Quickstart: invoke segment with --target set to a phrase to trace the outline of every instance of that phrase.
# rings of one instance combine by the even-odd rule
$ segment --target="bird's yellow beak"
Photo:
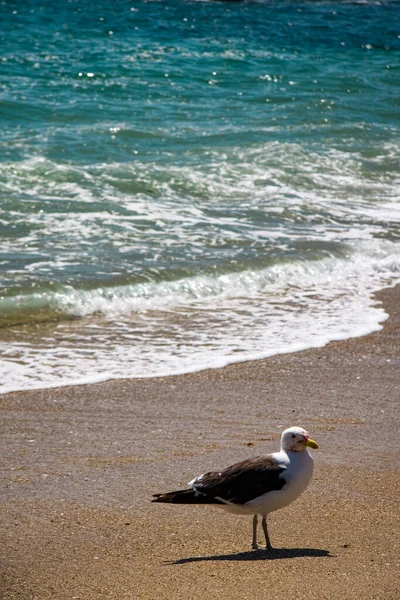
[[[314,449],[318,449],[319,447],[318,443],[310,438],[308,438],[306,442],[306,446],[307,446]]]

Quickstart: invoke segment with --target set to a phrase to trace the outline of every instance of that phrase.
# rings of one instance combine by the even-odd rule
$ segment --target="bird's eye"
[[[291,437],[294,438],[297,436],[294,434],[293,433]]]

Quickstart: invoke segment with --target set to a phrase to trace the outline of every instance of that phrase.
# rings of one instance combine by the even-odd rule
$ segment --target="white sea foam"
[[[109,293],[104,291],[80,292],[72,291],[57,298],[64,308],[82,317],[79,321],[59,324],[38,342],[34,334],[29,338],[26,331],[11,344],[2,344],[4,361],[0,362],[0,392],[94,382],[113,378],[162,376],[218,367],[231,363],[256,359],[325,345],[329,341],[364,335],[380,328],[387,315],[371,298],[376,290],[400,280],[400,258],[395,252],[390,253],[391,243],[381,241],[359,249],[353,252],[350,259],[328,258],[318,261],[274,265],[259,272],[250,271],[216,277],[195,277],[188,280],[145,286],[122,287]]]
[[[54,294],[54,302],[66,312],[81,317],[100,313],[107,317],[114,317],[149,311],[164,310],[188,306],[218,302],[220,306],[244,298],[262,298],[264,294],[285,297],[286,301],[296,301],[303,290],[314,290],[319,297],[328,299],[338,293],[348,293],[359,288],[369,293],[379,287],[378,281],[383,282],[397,276],[400,271],[400,258],[397,253],[397,246],[388,242],[375,242],[371,240],[356,251],[351,253],[351,258],[343,259],[332,257],[309,261],[295,261],[278,263],[259,270],[250,269],[244,271],[215,275],[200,275],[179,279],[175,281],[152,282],[86,291],[70,289]],[[268,296],[264,300],[268,305]]]
[[[1,300],[0,311],[40,312],[38,322],[48,310],[77,320],[51,322],[41,328],[13,327],[1,340],[0,392],[81,383],[121,377],[150,377],[198,370],[323,345],[333,340],[366,334],[379,328],[386,315],[371,299],[374,292],[399,280],[400,260],[398,244],[393,243],[400,216],[397,180],[391,171],[378,172],[382,162],[394,159],[396,147],[381,147],[369,161],[377,163],[371,176],[363,173],[365,159],[361,154],[330,150],[325,153],[306,150],[299,144],[270,142],[260,147],[231,148],[228,153],[207,149],[199,162],[187,160],[185,164],[140,162],[84,166],[59,165],[41,158],[1,166],[0,184],[15,201],[8,214],[13,227],[21,227],[22,235],[4,239],[4,256],[27,257],[26,265],[19,259],[3,266],[12,283],[22,281],[31,284],[18,295],[7,295]],[[28,204],[18,202],[20,193],[26,196]]]

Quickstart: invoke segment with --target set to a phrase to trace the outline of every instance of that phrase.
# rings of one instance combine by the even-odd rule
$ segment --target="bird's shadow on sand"
[[[165,564],[172,565],[180,565],[194,562],[211,561],[256,561],[299,558],[300,557],[333,557],[328,550],[309,548],[279,548],[275,548],[269,551],[261,549],[229,554],[202,556],[184,558],[174,561],[165,561]]]

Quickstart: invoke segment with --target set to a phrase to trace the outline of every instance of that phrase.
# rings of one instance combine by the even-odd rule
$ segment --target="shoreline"
[[[216,369],[223,369],[230,366],[245,363],[267,360],[280,355],[285,355],[323,348],[334,342],[347,340],[366,336],[381,330],[389,315],[382,308],[376,300],[380,293],[386,290],[396,288],[396,284],[392,284],[372,294],[369,299],[369,308],[376,308],[376,314],[373,327],[367,320],[363,326],[353,330],[350,334],[343,334],[337,333],[317,343],[305,344],[299,342],[293,343],[285,348],[277,351],[264,352],[255,352],[236,357],[230,356],[223,356],[217,360],[214,366],[206,365],[169,372],[162,372],[151,375],[137,375],[123,376],[108,374],[98,374],[89,376],[85,379],[62,380],[56,383],[37,383],[31,387],[10,389],[7,385],[2,389],[0,384],[0,397],[6,394],[17,392],[30,392],[55,389],[66,387],[71,387],[93,385],[110,381],[115,381],[135,379],[141,380],[148,379],[156,379],[170,377],[179,377]]]
[[[381,330],[361,337],[332,342],[323,347],[181,375],[155,378],[110,380],[95,384],[12,392],[0,396],[3,431],[1,438],[2,501],[0,511],[2,527],[2,599],[62,600],[69,598],[139,600],[194,598],[286,598],[304,588],[317,599],[396,599],[400,593],[398,560],[400,544],[398,500],[400,473],[398,466],[400,377],[400,285],[375,294],[389,315]],[[235,460],[276,450],[281,430],[293,424],[303,425],[320,444],[320,450],[313,453],[316,465],[314,479],[305,494],[291,506],[271,515],[271,538],[277,549],[269,558],[265,553],[250,551],[251,519],[230,515],[208,508],[158,506],[150,504],[151,493],[180,487],[201,471],[226,466]]]

